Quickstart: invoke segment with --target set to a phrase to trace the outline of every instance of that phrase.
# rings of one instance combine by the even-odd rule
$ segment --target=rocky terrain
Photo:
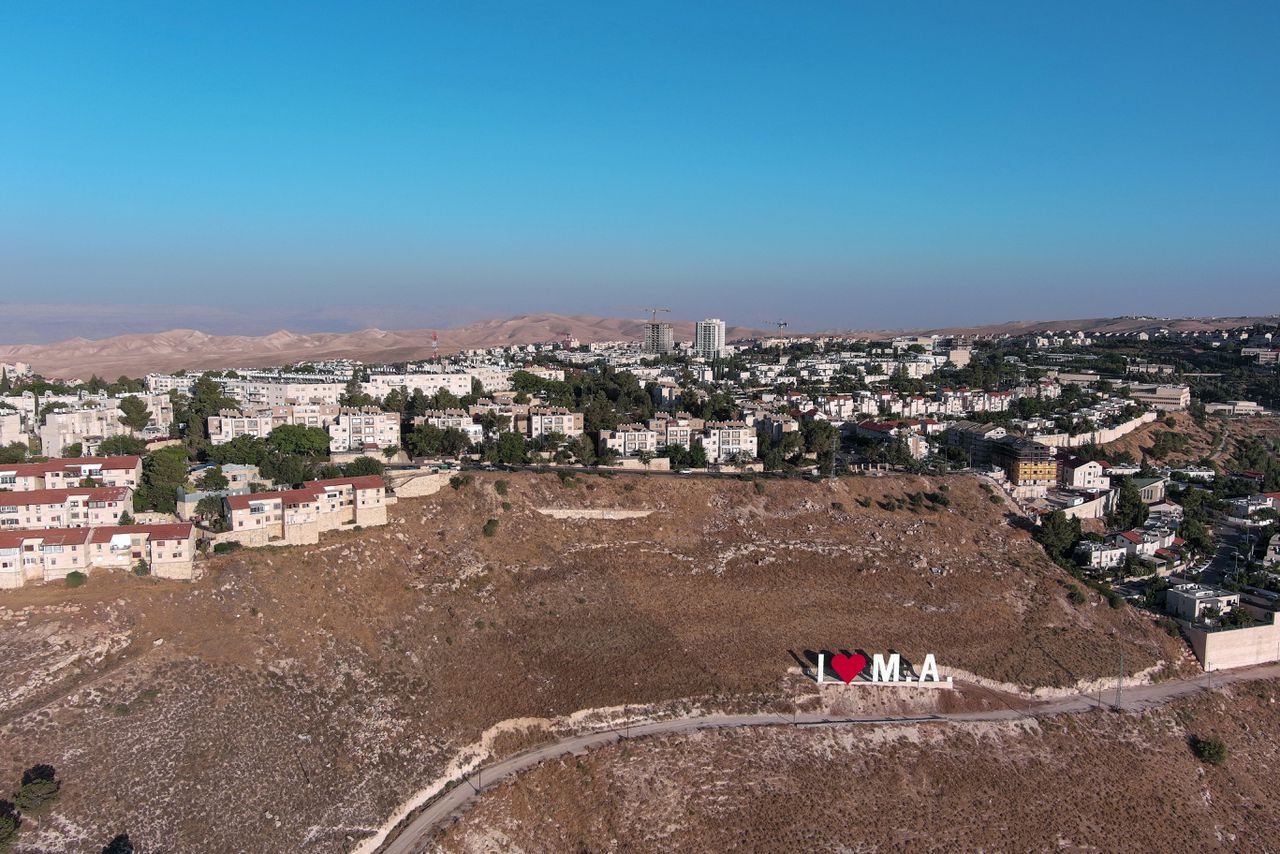
[[[332,534],[317,546],[235,552],[206,562],[204,578],[190,585],[98,572],[80,589],[41,585],[0,595],[0,740],[0,779],[11,780],[37,761],[53,764],[65,783],[55,812],[27,823],[19,852],[96,852],[114,833],[129,832],[148,852],[222,850],[336,852],[352,850],[413,793],[439,779],[468,747],[483,757],[517,749],[540,728],[574,726],[579,710],[624,708],[631,717],[675,714],[690,709],[787,709],[815,689],[795,673],[794,653],[810,648],[897,649],[911,659],[933,651],[944,670],[1018,688],[1063,689],[1113,674],[1121,649],[1129,674],[1152,680],[1193,668],[1185,648],[1133,609],[1114,610],[1092,595],[1078,608],[1067,600],[1070,582],[970,479],[860,478],[811,482],[484,475],[427,498],[401,500],[386,528]],[[544,509],[652,511],[647,516],[614,520],[554,518]],[[499,520],[492,538],[480,532],[490,518]]]
[[[452,826],[436,835],[436,849],[443,852],[638,851],[1069,851],[1074,852],[1275,851],[1280,828],[1275,782],[1280,776],[1280,685],[1273,681],[1233,687],[1222,693],[1203,694],[1136,715],[1097,711],[1083,715],[996,723],[897,725],[820,730],[780,727],[724,731],[622,742],[585,755],[550,761],[484,795]],[[1192,738],[1219,737],[1227,747],[1228,759],[1220,767],[1197,760],[1188,744]]]

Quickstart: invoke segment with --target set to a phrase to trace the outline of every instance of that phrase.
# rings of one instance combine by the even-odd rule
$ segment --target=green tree
[[[486,461],[509,464],[521,464],[527,461],[527,449],[524,436],[514,432],[505,432],[500,434],[496,441],[486,446],[484,457]]]
[[[225,525],[224,502],[221,497],[213,496],[205,496],[198,501],[195,512],[196,516],[208,523],[212,523],[216,526]]]
[[[185,483],[187,478],[187,450],[180,446],[172,446],[156,450],[144,457],[142,481],[134,499],[135,510],[173,513],[176,508],[176,489]]]
[[[126,456],[131,455],[140,456],[146,453],[146,445],[144,441],[136,437],[125,435],[119,435],[106,438],[100,443],[98,453],[102,456]]]
[[[50,808],[59,797],[61,782],[57,779],[55,770],[52,765],[40,764],[27,769],[23,774],[20,787],[14,798],[14,804],[20,812],[38,815]]]
[[[248,436],[239,436],[227,442],[211,446],[208,450],[209,459],[221,465],[234,464],[261,466],[270,454],[270,450],[265,439]]]
[[[689,467],[694,468],[706,468],[708,464],[708,460],[704,446],[699,443],[694,443],[689,452]]]
[[[1129,530],[1139,527],[1145,522],[1149,511],[1141,496],[1141,492],[1131,478],[1125,477],[1122,482],[1118,491],[1115,508],[1112,514],[1112,525],[1119,530]]]
[[[1080,520],[1075,518],[1069,519],[1062,510],[1055,510],[1042,520],[1041,524],[1035,531],[1035,537],[1041,544],[1050,558],[1059,563],[1067,563],[1075,546],[1082,537]]]
[[[13,803],[7,800],[0,799],[0,852],[8,852],[16,840],[21,827],[21,816]]]
[[[197,488],[203,491],[215,491],[224,490],[229,487],[230,482],[220,466],[214,466],[203,473],[196,483]]]
[[[352,477],[372,475],[381,475],[385,468],[384,463],[376,458],[365,456],[360,456],[346,466],[346,475]]]
[[[139,397],[131,395],[121,399],[118,404],[119,414],[119,421],[125,426],[135,431],[141,431],[150,423],[151,415],[145,403]]]
[[[1224,763],[1228,757],[1228,750],[1222,739],[1216,736],[1203,737],[1194,737],[1190,738],[1190,746],[1194,755],[1202,761],[1210,764],[1219,765]]]
[[[329,452],[329,434],[321,428],[303,425],[282,425],[272,430],[267,439],[268,447],[279,454],[306,457],[316,457],[327,456]]]
[[[62,451],[62,456],[65,458],[79,458],[83,456],[83,447],[82,443],[76,442],[65,445]]]

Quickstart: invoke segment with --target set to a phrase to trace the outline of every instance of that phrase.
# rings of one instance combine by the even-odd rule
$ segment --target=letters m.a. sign
[[[941,678],[934,653],[925,655],[918,672],[897,653],[873,654],[870,661],[861,653],[842,653],[832,655],[828,663],[827,653],[821,651],[816,658],[815,681],[820,684],[830,683],[943,687],[950,687],[953,683],[952,677]]]

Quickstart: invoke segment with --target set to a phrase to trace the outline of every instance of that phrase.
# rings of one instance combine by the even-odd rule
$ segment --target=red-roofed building
[[[0,464],[0,490],[21,491],[32,491],[44,489],[60,489],[80,487],[85,480],[92,480],[95,485],[125,487],[136,490],[141,479],[142,466],[140,456],[92,457],[53,459],[44,462],[13,464]]]
[[[123,512],[132,510],[132,490],[127,487],[90,487],[65,489],[44,489],[21,492],[0,492],[0,529],[39,529],[93,527],[118,523]]]
[[[0,588],[16,588],[29,581],[54,581],[64,579],[72,570],[87,574],[95,569],[114,568],[127,570],[136,567],[141,560],[157,577],[188,580],[194,576],[195,532],[191,523],[176,524],[88,527],[39,530],[0,530]]]
[[[292,545],[318,542],[320,533],[349,525],[376,526],[386,525],[386,506],[385,483],[381,477],[373,475],[307,482],[301,489],[226,496],[224,500],[230,531],[219,539],[232,540],[252,546],[276,543]]]

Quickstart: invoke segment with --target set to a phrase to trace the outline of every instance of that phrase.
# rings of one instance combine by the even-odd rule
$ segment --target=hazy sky
[[[139,3],[116,1],[0,4],[0,302],[126,302],[243,306],[278,317],[314,317],[318,307],[362,306],[379,317],[456,319],[534,311],[623,314],[655,301],[685,318],[713,314],[750,326],[780,315],[799,328],[861,328],[1133,313],[1239,313],[1280,311],[1280,2],[773,2]]]

